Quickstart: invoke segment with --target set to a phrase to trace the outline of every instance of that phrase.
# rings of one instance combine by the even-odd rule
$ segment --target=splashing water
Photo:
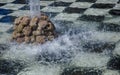
[[[25,67],[27,65],[24,69],[20,71],[17,75],[61,75],[62,71],[63,73],[64,68],[71,66],[84,67],[90,67],[101,68],[105,68],[106,70],[106,65],[110,58],[110,57],[108,50],[105,54],[105,52],[99,53],[91,53],[87,50],[89,52],[85,52],[83,47],[87,42],[91,42],[91,40],[97,40],[97,42],[102,41],[112,41],[116,40],[117,42],[116,35],[120,34],[115,33],[112,36],[110,31],[110,33],[104,33],[96,31],[95,28],[99,25],[95,23],[93,23],[79,22],[82,24],[75,25],[77,24],[72,24],[77,27],[69,28],[73,26],[71,25],[72,26],[67,27],[67,25],[63,24],[59,24],[55,22],[55,24],[54,22],[57,31],[60,32],[60,36],[54,40],[46,43],[42,45],[34,45],[28,44],[30,45],[24,44],[22,44],[10,43],[10,48],[9,50],[4,52],[2,57],[0,58],[11,60],[15,60],[13,61],[19,60],[24,63],[25,63]],[[39,17],[40,17],[40,5],[39,0],[29,0],[31,18],[36,16]],[[116,51],[120,53],[119,49]],[[115,74],[118,75],[120,74]],[[94,49],[93,47],[92,49]],[[79,27],[80,26],[82,27]],[[119,36],[120,38],[120,35]]]
[[[10,44],[10,50],[6,51],[3,55],[2,58],[12,60],[19,60],[26,63],[27,67],[18,73],[18,75],[61,75],[61,72],[63,72],[63,69],[70,66],[90,67],[105,68],[107,62],[110,58],[110,56],[103,53],[97,54],[99,53],[94,53],[84,52],[83,45],[89,41],[93,40],[95,35],[96,35],[99,33],[95,30],[94,30],[92,26],[96,26],[98,25],[91,23],[93,24],[86,24],[82,26],[84,27],[70,28],[69,26],[69,29],[66,28],[65,25],[60,23],[60,25],[57,23],[56,29],[60,32],[61,32],[59,37],[52,41],[46,43],[42,45],[38,45],[14,44],[13,42],[11,46]],[[62,25],[64,26],[59,26]],[[87,26],[88,28],[85,27]]]
[[[30,13],[31,17],[36,17],[34,16],[40,17],[40,1],[38,0],[29,0],[30,9]]]

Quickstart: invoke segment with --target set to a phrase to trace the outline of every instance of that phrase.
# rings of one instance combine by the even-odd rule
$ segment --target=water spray
[[[30,12],[31,18],[36,17],[40,17],[40,13],[41,15],[40,10],[40,0],[29,0],[30,10]]]

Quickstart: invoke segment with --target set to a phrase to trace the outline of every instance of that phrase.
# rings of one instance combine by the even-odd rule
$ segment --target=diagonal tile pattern
[[[60,26],[64,28],[61,24],[62,24],[67,27],[76,27],[79,29],[75,33],[79,32],[80,29],[78,28],[86,25],[87,29],[89,29],[93,26],[96,31],[97,29],[97,32],[93,32],[93,34],[90,34],[93,36],[90,41],[92,40],[94,42],[88,42],[83,45],[84,48],[85,46],[85,50],[89,50],[91,52],[85,55],[87,56],[85,57],[83,57],[80,55],[76,56],[74,60],[70,62],[74,65],[78,67],[88,67],[92,68],[99,67],[104,67],[105,71],[101,70],[100,73],[101,71],[103,72],[99,74],[95,72],[86,73],[82,73],[81,75],[105,75],[120,75],[120,41],[119,43],[120,37],[120,0],[40,0],[41,10],[41,12],[43,12],[47,14],[51,19],[53,22],[57,22],[61,23],[57,25],[61,25]],[[28,15],[29,13],[29,5],[24,3],[26,3],[26,0],[0,0],[0,41],[4,42],[3,39],[8,38],[9,34],[10,35],[8,31],[9,31],[12,26],[11,22],[12,23],[16,17],[21,16]],[[101,55],[103,54],[101,53],[106,50],[108,50],[111,52],[111,56],[107,55]],[[79,75],[79,74],[73,73],[71,71],[71,74],[67,73],[69,74],[66,73],[66,75]],[[79,58],[81,59],[77,62],[74,61]],[[85,60],[89,60],[91,62],[86,62]],[[79,73],[81,73],[81,71],[76,71]],[[5,38],[3,37],[6,35],[7,35]],[[95,50],[91,48],[93,48],[94,46]],[[101,61],[96,61],[98,59]],[[84,38],[86,37],[81,37]],[[104,41],[105,43],[102,42]],[[88,55],[88,58],[86,58],[87,57]]]

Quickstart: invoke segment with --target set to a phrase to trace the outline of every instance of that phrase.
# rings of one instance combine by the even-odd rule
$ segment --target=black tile
[[[65,2],[59,1],[61,2],[55,2],[50,5],[51,6],[68,6],[73,2]]]
[[[42,12],[40,13],[44,13],[48,16],[50,17],[48,18],[53,18],[59,13],[49,12]]]
[[[28,0],[16,0],[13,2],[11,3],[20,4],[26,4]]]
[[[4,32],[0,32],[0,35],[4,34],[2,33]],[[0,36],[0,38],[1,38],[1,37]]]
[[[112,15],[115,15],[120,16],[120,9],[113,9],[108,12]]]
[[[5,3],[0,3],[0,7],[1,6],[5,5]]]
[[[98,69],[90,68],[87,67],[87,68],[73,67],[69,67],[71,68],[66,68],[64,69],[62,74],[60,75],[102,75],[102,71]]]
[[[120,3],[120,0],[117,2]]]
[[[39,0],[42,1],[56,1],[54,0]]]
[[[101,9],[106,8],[112,8],[116,5],[114,4],[105,4],[97,3],[95,4],[94,4],[90,7],[95,8],[103,8]]]
[[[77,8],[67,7],[66,10],[65,8],[63,12],[68,13],[83,13],[86,9],[81,8]]]
[[[40,6],[40,9],[42,9],[46,6]]]
[[[59,51],[59,54],[53,53],[55,52],[50,52],[46,50],[45,50],[43,51],[42,51],[40,55],[38,55],[37,61],[43,61],[47,62],[52,63],[66,63],[70,62],[71,59],[73,55],[70,51],[69,53],[66,51]],[[43,63],[44,63],[45,62],[43,62]]]
[[[11,34],[12,34],[14,30],[12,26],[11,28],[10,28],[5,32]]]
[[[99,30],[110,31],[116,32],[120,32],[120,25],[109,23],[101,23],[99,27],[98,28]]]
[[[111,57],[111,58],[107,65],[108,69],[116,70],[120,70],[120,56],[115,56]]]
[[[106,50],[112,52],[112,49],[113,51],[115,47],[115,43],[107,42],[93,41],[89,41],[91,42],[86,42],[83,46],[84,51],[87,52],[93,52],[100,53],[105,51]]]
[[[97,1],[98,0],[75,0],[78,2],[92,2],[93,3]]]
[[[30,10],[29,6],[27,5],[25,5],[25,6],[19,9],[20,10]]]
[[[0,22],[8,23],[12,23],[16,17],[14,16],[6,16],[2,18],[1,17]]]
[[[0,51],[2,50],[6,50],[10,47],[6,44],[0,44]]]
[[[20,10],[30,10],[30,7],[27,5],[25,5],[25,6],[19,9]],[[42,9],[46,6],[40,6],[40,9]]]
[[[6,44],[0,44],[0,58],[2,56],[5,51],[9,50],[9,46]],[[2,33],[4,32],[0,32],[0,35],[4,34]]]
[[[0,8],[0,15],[5,15],[9,14],[13,12],[13,10],[5,9]]]
[[[54,22],[53,23],[57,25],[56,28],[58,30],[56,30],[59,36],[62,35],[66,34],[66,32],[68,32],[70,28],[70,25],[73,25],[73,22],[71,21],[59,20],[57,20]],[[56,24],[56,23],[57,23],[58,24]]]
[[[100,22],[104,20],[104,16],[100,16],[88,15],[82,15],[82,16],[78,18],[78,20],[89,21],[93,21]]]
[[[1,59],[0,62],[0,73],[7,75],[17,75],[18,72],[24,68],[22,63],[19,62],[21,61],[14,61]]]

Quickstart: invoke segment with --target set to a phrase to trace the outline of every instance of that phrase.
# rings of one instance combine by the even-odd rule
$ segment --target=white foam
[[[57,64],[57,66],[51,65],[53,66],[50,66],[46,65],[48,66],[38,64],[37,65],[33,65],[29,67],[24,69],[24,70],[17,74],[18,75],[60,75],[61,69]]]
[[[110,57],[109,56],[101,55],[103,54],[91,53],[86,53],[82,52],[84,53],[79,53],[79,54],[74,57],[76,58],[73,58],[72,63],[73,65],[83,67],[93,67],[106,68],[105,66],[106,66],[108,61]]]
[[[36,55],[44,51],[47,51],[51,53],[52,52],[56,54],[57,55],[61,54],[60,53],[60,51],[64,51],[69,53],[69,51],[72,51],[74,54],[76,51],[76,49],[81,49],[81,45],[79,45],[83,42],[82,41],[86,39],[86,41],[89,37],[88,38],[86,34],[90,33],[89,32],[87,33],[82,33],[75,35],[69,36],[71,35],[66,34],[59,37],[53,41],[52,42],[48,42],[42,45],[36,45],[38,46],[33,45],[19,44],[18,45],[14,44],[11,46],[10,45],[10,50],[6,52],[3,56],[5,58],[12,59],[27,60],[32,60],[32,58],[34,59]]]
[[[91,40],[91,33],[94,33],[90,31],[91,32],[82,32],[78,34],[69,35],[69,33],[66,33],[66,34],[59,37],[53,41],[52,42],[48,42],[42,45],[36,45],[38,46],[31,45],[27,45],[23,44],[17,45],[15,44],[11,46],[9,51],[6,52],[3,56],[3,58],[7,59],[16,60],[20,60],[32,63],[35,62],[39,62],[37,61],[36,60],[36,56],[41,55],[42,52],[46,52],[47,50],[48,54],[49,55],[47,57],[53,60],[55,59],[59,59],[60,57],[60,61],[67,61],[67,57],[72,56],[72,58],[69,58],[72,59],[72,64],[77,65],[75,66],[88,67],[102,67],[106,66],[107,63],[110,57],[103,54],[87,53],[88,52],[84,53],[83,54],[82,44],[83,44],[87,41]],[[51,55],[50,57],[49,54],[52,54],[53,52],[55,55],[52,59]],[[62,53],[59,52],[64,51],[65,55],[63,57]],[[73,58],[74,57],[75,55],[75,58]]]
[[[105,75],[120,75],[120,73],[118,71],[112,70],[107,70],[102,74]]]
[[[16,60],[20,60],[28,62],[32,61],[30,62],[34,62],[35,58],[36,53],[37,55],[37,50],[38,50],[35,46],[31,46],[22,44],[18,45],[12,45],[12,46],[9,51],[6,52],[3,56],[3,58],[7,59]]]
[[[6,33],[12,26],[12,24],[6,23],[0,23],[0,34],[1,32],[0,37],[0,43],[4,43],[8,42],[11,37],[11,34],[7,33]]]
[[[119,36],[120,38],[120,34],[116,32],[105,32],[99,31],[101,32],[94,32],[92,36],[92,39],[97,40],[99,40],[107,42],[116,42],[120,40]]]
[[[119,43],[117,44],[116,45],[116,46],[113,52],[115,54],[120,55],[120,43]]]

